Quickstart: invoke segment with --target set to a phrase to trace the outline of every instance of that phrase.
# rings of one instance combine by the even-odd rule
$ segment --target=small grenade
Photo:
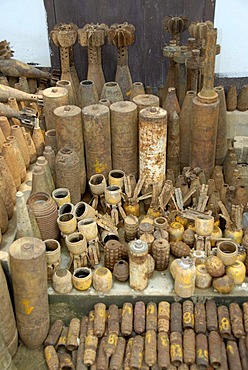
[[[213,287],[218,293],[223,294],[227,294],[231,292],[234,286],[234,282],[232,278],[230,276],[226,275],[223,276],[218,278],[215,278],[213,281]]]
[[[103,336],[105,331],[106,315],[106,305],[102,303],[96,303],[94,307],[94,335],[99,338]]]
[[[170,304],[167,302],[163,301],[159,303],[158,308],[158,332],[164,332],[168,333],[169,332],[170,324]]]
[[[210,287],[212,283],[212,277],[207,271],[205,264],[198,264],[196,267],[196,279],[195,284],[197,288],[202,289],[206,289]]]
[[[225,267],[222,261],[216,256],[210,256],[206,261],[206,267],[209,274],[213,277],[220,277],[224,275],[225,271]]]
[[[155,269],[158,271],[163,271],[167,268],[169,264],[170,252],[170,244],[167,240],[161,239],[157,239],[153,242],[152,249],[152,254],[155,261]]]
[[[141,334],[144,333],[145,329],[146,317],[145,312],[146,314],[146,310],[145,305],[143,301],[139,301],[135,303],[134,310],[134,330],[137,334]]]
[[[129,242],[129,241],[134,240],[137,236],[138,229],[139,225],[139,222],[137,217],[132,215],[128,215],[124,220],[124,226],[125,236],[125,240]]]
[[[195,235],[194,231],[190,229],[186,229],[183,234],[183,242],[185,243],[191,248],[193,247],[195,240]]]
[[[179,242],[172,242],[170,243],[171,253],[177,257],[185,257],[189,256],[191,251],[189,246],[185,243],[181,241],[177,241]]]

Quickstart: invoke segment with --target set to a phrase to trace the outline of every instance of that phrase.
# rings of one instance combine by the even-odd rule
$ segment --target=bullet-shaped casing
[[[82,120],[82,114],[81,110],[78,106],[72,105],[64,105],[59,107],[54,110],[57,148],[59,150],[65,147],[68,147],[74,150],[77,154],[79,158],[80,166],[80,181],[81,193],[84,193],[86,185],[86,170],[85,165],[84,142]]]
[[[106,315],[106,305],[102,303],[96,303],[94,307],[94,335],[99,338],[103,336],[105,331]]]
[[[171,362],[173,365],[178,367],[183,361],[183,357],[182,338],[182,334],[179,332],[171,332],[170,337],[170,352]]]
[[[135,290],[141,290],[145,289],[148,283],[148,244],[139,239],[130,242],[129,247],[129,263],[130,283],[130,287]]]
[[[196,334],[201,333],[205,333],[206,331],[206,314],[205,305],[201,302],[196,302],[195,305],[195,330]]]
[[[158,304],[158,332],[164,332],[168,333],[170,328],[170,316],[171,308],[169,303],[164,301],[163,301]]]
[[[130,363],[132,350],[133,346],[134,338],[130,338],[127,343],[125,352],[124,363],[124,370],[130,370]]]
[[[104,106],[100,104],[94,104],[86,107],[82,109],[83,119],[83,129],[85,146],[85,150],[87,173],[87,177],[89,180],[91,176],[98,173],[102,174],[107,178],[109,173],[112,169],[111,146],[110,112],[108,107]]]
[[[149,302],[146,309],[146,331],[151,330],[155,330],[153,331],[157,332],[157,327],[158,327],[157,323],[158,319],[157,311],[157,307],[156,303],[152,302]]]
[[[221,336],[221,337],[226,339],[231,338],[232,335],[231,330],[231,325],[230,320],[228,307],[223,305],[219,306],[218,306],[217,310],[218,314],[218,322],[219,332]]]
[[[113,304],[111,304],[108,309],[108,329],[109,333],[114,333],[117,335],[119,335],[120,329],[120,320],[119,309],[117,305]]]
[[[67,342],[66,345],[68,350],[71,351],[72,351],[78,348],[78,343],[80,331],[80,320],[77,318],[73,318],[70,322],[68,330],[67,338]]]
[[[109,358],[106,353],[105,350],[107,338],[105,337],[103,337],[100,341],[100,346],[99,344],[98,351],[96,361],[97,369],[100,370],[108,370],[109,366],[108,368],[109,362]]]
[[[150,107],[159,107],[159,99],[156,95],[148,94],[142,94],[138,95],[133,98],[133,102],[137,105],[137,114],[139,117],[139,113],[142,109]]]
[[[55,349],[54,346],[50,345],[49,345],[44,348],[44,354],[46,362],[48,369],[49,370],[59,370],[59,359]]]
[[[183,328],[185,329],[189,329],[189,328],[193,329],[194,327],[194,305],[192,301],[188,300],[187,300],[183,302]]]
[[[178,302],[174,302],[171,304],[171,308],[170,327],[170,331],[173,332],[182,332],[182,305]]]
[[[110,358],[115,352],[117,347],[118,341],[118,335],[114,333],[109,333],[106,338],[104,350],[107,357],[108,358]]]
[[[139,172],[140,176],[145,178],[143,189],[149,189],[153,183],[157,183],[159,187],[162,186],[165,179],[166,167],[166,151],[167,129],[167,113],[164,109],[156,107],[149,108],[146,108],[140,111],[139,116]]]
[[[121,321],[121,332],[123,336],[130,336],[133,330],[133,307],[131,303],[124,303],[122,310]]]
[[[241,364],[239,352],[238,347],[236,341],[227,340],[226,349],[228,361],[229,369],[232,370],[242,370],[242,366]]]
[[[191,365],[195,363],[196,356],[195,349],[195,333],[193,329],[189,328],[187,329],[185,329],[183,335],[183,355],[184,361],[187,365]]]
[[[52,325],[50,329],[47,337],[44,342],[44,345],[47,346],[54,346],[56,345],[62,331],[63,327],[63,321],[58,319],[57,319]]]
[[[144,333],[146,325],[146,309],[145,304],[143,301],[139,301],[135,303],[134,310],[134,330],[137,334],[141,334]]]
[[[96,354],[98,343],[98,338],[95,336],[91,335],[87,335],[85,341],[84,361],[85,366],[89,366],[93,365],[96,359]]]
[[[157,343],[156,332],[153,330],[148,330],[147,332],[146,330],[145,341],[145,363],[150,367],[155,365],[157,361]]]
[[[52,87],[45,89],[42,93],[43,95],[44,111],[46,123],[46,130],[48,130],[55,129],[55,125],[56,119],[54,115],[54,111],[57,107],[64,106],[68,104],[69,104],[68,92],[65,88],[59,87]]]
[[[206,311],[207,329],[209,331],[218,331],[218,321],[217,312],[217,308],[216,304],[214,300],[207,300],[206,303]]]
[[[118,339],[117,347],[115,352],[112,356],[110,362],[110,367],[109,365],[110,370],[119,370],[120,366],[120,364],[123,364],[125,351],[126,347],[126,341],[124,338],[120,337]]]
[[[245,332],[243,322],[243,316],[242,311],[238,303],[232,302],[229,306],[230,319],[231,323],[232,330],[233,334],[236,338],[240,338],[245,335]]]
[[[158,335],[157,339],[157,343],[158,355],[157,353],[158,359],[158,364],[159,368],[166,369],[167,369],[168,366],[170,362],[170,347],[168,333],[166,332],[159,332]]]
[[[199,369],[207,369],[209,361],[208,344],[206,335],[202,333],[200,333],[196,335],[196,362],[198,366]]]
[[[94,322],[95,312],[96,311],[92,310],[89,312],[88,319],[87,334],[88,335],[94,335]]]
[[[126,175],[133,175],[137,176],[138,170],[137,143],[137,106],[132,102],[124,101],[112,103],[110,107],[111,117],[111,129],[112,151],[112,159],[113,169],[118,169],[124,171]]]
[[[133,342],[131,354],[130,363],[130,368],[133,369],[141,369],[143,359],[144,343],[144,339],[142,336],[138,335],[134,338]]]
[[[211,331],[209,334],[208,338],[209,354],[210,365],[214,368],[219,368],[221,365],[222,350],[222,346],[221,345],[222,341],[218,332],[216,331]]]

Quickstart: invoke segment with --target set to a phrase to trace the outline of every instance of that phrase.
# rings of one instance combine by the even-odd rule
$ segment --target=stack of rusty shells
[[[45,193],[34,193],[29,197],[28,202],[28,206],[31,210],[35,218],[39,228],[41,234],[42,240],[51,239],[59,239],[59,229],[57,224],[58,212],[56,203],[49,194]]]
[[[237,89],[235,85],[230,85],[227,92],[226,99],[227,111],[233,111],[237,109],[237,110],[242,111],[247,111],[248,109],[248,86],[246,85],[243,86],[239,94],[237,94]]]
[[[186,300],[182,303],[162,301],[157,304],[153,302],[146,304],[142,301],[136,302],[134,306],[130,303],[124,303],[121,309],[113,303],[108,308],[102,303],[95,304],[94,309],[81,319],[73,318],[67,327],[62,320],[57,319],[53,324],[44,343],[45,347],[44,352],[48,368],[63,368],[65,363],[72,368],[82,369],[89,366],[105,370],[118,370],[122,368],[141,369],[155,368],[166,369],[197,369],[218,368],[243,370],[248,368],[248,361],[247,357],[248,345],[247,339],[248,331],[248,302],[243,303],[242,308],[236,303],[232,303],[228,306],[222,305],[217,307],[214,300],[207,300],[205,304],[201,302],[194,303],[190,300]]]

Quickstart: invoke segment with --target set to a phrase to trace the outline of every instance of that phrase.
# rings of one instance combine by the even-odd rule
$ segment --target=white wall
[[[248,77],[248,44],[247,40],[248,34],[248,23],[247,19],[248,15],[248,0],[216,0],[215,21],[215,26],[218,30],[218,42],[221,46],[221,54],[216,59],[216,67],[215,71],[225,77]]]
[[[10,43],[12,48],[15,52],[13,57],[27,63],[32,62],[37,63],[41,66],[50,66],[50,53],[49,49],[47,25],[46,14],[43,2],[43,0],[0,0],[0,12],[1,16],[0,29],[0,41],[5,39]]]

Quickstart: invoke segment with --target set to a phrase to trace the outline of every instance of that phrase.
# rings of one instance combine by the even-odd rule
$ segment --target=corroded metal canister
[[[87,177],[89,180],[92,175],[100,173],[107,177],[112,168],[111,147],[110,113],[109,108],[103,105],[99,104],[94,104],[86,107],[82,110],[83,120],[83,127],[85,147],[86,164],[87,172]]]
[[[133,307],[131,303],[124,303],[123,307],[122,307],[121,326],[121,333],[124,337],[127,336],[131,335],[133,328]]]
[[[46,124],[46,130],[55,129],[55,121],[54,112],[55,108],[69,104],[68,92],[65,88],[59,87],[53,87],[43,90],[43,95],[44,109]]]
[[[126,241],[130,241],[135,239],[137,236],[138,229],[139,225],[139,221],[137,217],[133,215],[128,215],[124,220],[125,239]]]
[[[163,301],[159,303],[158,308],[158,332],[169,332],[170,326],[170,305],[168,302],[164,301]]]
[[[130,363],[131,355],[133,344],[134,338],[130,338],[127,343],[126,350],[125,349],[124,365],[124,369],[130,369]]]
[[[141,290],[145,289],[148,283],[148,279],[147,275],[148,271],[148,247],[147,243],[143,242],[144,241],[138,239],[130,242],[129,247],[129,261],[130,283],[130,288],[137,290]]]
[[[138,168],[137,145],[137,106],[133,102],[123,101],[114,103],[110,106],[111,118],[111,129],[112,151],[112,157],[113,169],[118,169],[124,171],[126,175],[133,175],[137,176]]]
[[[243,310],[243,314],[244,326],[246,333],[248,333],[248,302],[244,302],[242,306]]]
[[[144,190],[156,182],[158,186],[162,186],[165,179],[166,165],[166,151],[167,129],[167,113],[164,109],[156,107],[152,107],[141,110],[139,116],[139,171],[140,177],[144,177],[145,179],[143,186]]]
[[[61,334],[63,327],[63,321],[58,319],[57,318],[50,328],[49,332],[46,339],[45,338],[44,345],[47,346],[55,346]]]
[[[139,95],[138,95],[133,98],[133,102],[137,105],[137,112],[138,122],[139,120],[139,113],[142,109],[150,107],[159,107],[159,99],[156,95],[148,94],[141,94]]]
[[[152,302],[149,302],[146,309],[146,330],[154,330],[156,333],[157,329],[157,325],[158,318],[157,311],[157,307],[156,303]]]
[[[69,325],[66,344],[68,351],[72,351],[77,349],[78,347],[78,341],[80,330],[80,320],[77,318],[72,318]]]
[[[163,271],[167,268],[169,264],[170,252],[170,245],[168,241],[164,239],[160,238],[154,241],[152,245],[152,254],[155,261],[155,269],[158,271]]]
[[[96,354],[98,343],[98,338],[93,335],[87,335],[85,339],[85,344],[84,359],[84,363],[86,366],[90,366],[93,365],[96,359]]]
[[[106,305],[102,303],[96,303],[94,307],[95,311],[94,316],[94,335],[99,338],[102,337],[105,331],[106,315]]]
[[[81,194],[80,183],[78,180],[80,177],[80,163],[79,158],[77,154],[73,149],[67,148],[63,148],[57,153],[55,162],[56,182],[56,187],[66,188],[70,191],[71,200],[74,205],[81,200]]]
[[[130,361],[130,368],[133,369],[141,369],[142,362],[143,358],[144,342],[144,338],[142,336],[138,335],[134,338],[131,354]]]
[[[209,332],[212,331],[218,331],[218,324],[217,311],[217,307],[215,301],[211,299],[206,301],[206,313],[207,325],[207,329]]]
[[[173,302],[171,305],[171,314],[170,327],[170,331],[173,332],[182,332],[182,305],[178,302]]]
[[[184,361],[187,365],[191,365],[196,362],[195,361],[196,356],[195,349],[195,333],[193,329],[185,329],[183,335],[183,355]]]
[[[55,346],[49,345],[44,348],[44,357],[45,357],[48,368],[49,369],[59,369],[59,358],[57,353],[54,347]]]
[[[119,370],[121,364],[123,363],[126,346],[126,341],[124,338],[120,337],[118,339],[117,347],[115,352],[111,357],[110,365],[109,366],[110,370]]]
[[[74,105],[64,105],[59,107],[54,110],[54,119],[56,131],[56,135],[57,149],[59,150],[65,147],[73,149],[77,154],[79,158],[80,166],[80,179],[81,193],[83,194],[85,190],[86,184],[86,171],[85,166],[84,143],[82,121],[82,113],[80,108]]]
[[[144,333],[146,325],[146,311],[145,304],[143,301],[139,301],[135,303],[134,310],[134,330],[137,334],[141,334]]]
[[[226,155],[227,149],[227,112],[226,105],[225,94],[223,86],[219,86],[214,88],[217,93],[219,98],[220,103],[219,104],[219,108],[218,125],[217,130],[216,149],[216,156],[215,161],[216,165],[222,165],[224,161]]]
[[[153,330],[148,330],[147,332],[146,330],[145,343],[145,363],[149,366],[153,366],[156,364],[157,360],[157,343],[156,332]]]
[[[228,340],[226,345],[226,349],[228,361],[229,369],[232,370],[242,370],[242,366],[241,364],[239,352],[238,347],[236,342],[231,340]]]
[[[205,334],[201,333],[200,333],[196,335],[196,362],[198,366],[199,369],[207,369],[209,361],[208,344],[207,338]]]
[[[171,363],[175,366],[180,366],[183,361],[182,339],[182,334],[179,332],[171,332],[170,337],[170,349]]]
[[[204,333],[205,335],[206,329],[206,312],[204,303],[200,302],[196,302],[195,305],[195,330],[196,334],[200,333]]]
[[[120,315],[118,306],[114,304],[111,304],[108,309],[108,332],[110,333],[114,333],[118,335],[119,335],[120,329]]]
[[[222,351],[221,344],[222,340],[221,339],[219,333],[215,331],[211,331],[209,334],[208,338],[209,352],[209,359],[210,365],[214,368],[220,368],[221,364],[221,349]]]
[[[122,251],[122,245],[119,241],[115,240],[110,240],[105,244],[104,251],[104,264],[109,270],[113,271],[115,263],[116,264],[120,259],[121,261]]]
[[[45,243],[39,239],[31,237],[23,237],[12,243],[9,250],[10,256],[10,263],[12,274],[12,278],[18,331],[22,341],[28,348],[32,349],[40,347],[47,335],[49,328],[49,308],[47,290],[47,268],[46,264]]]
[[[159,368],[163,368],[167,369],[168,366],[170,362],[170,351],[169,338],[167,333],[165,332],[159,332],[158,335],[157,339],[158,355],[158,364]]]
[[[243,316],[242,311],[238,303],[232,302],[229,306],[230,318],[233,335],[237,338],[240,338],[245,335],[245,332],[243,322]]]
[[[194,329],[194,305],[192,301],[188,300],[187,300],[183,302],[183,328],[186,329]]]
[[[229,311],[227,306],[221,305],[223,306],[218,306],[217,310],[218,312],[218,321],[219,331],[222,338],[231,338],[232,335],[231,330],[231,326],[230,322]]]

